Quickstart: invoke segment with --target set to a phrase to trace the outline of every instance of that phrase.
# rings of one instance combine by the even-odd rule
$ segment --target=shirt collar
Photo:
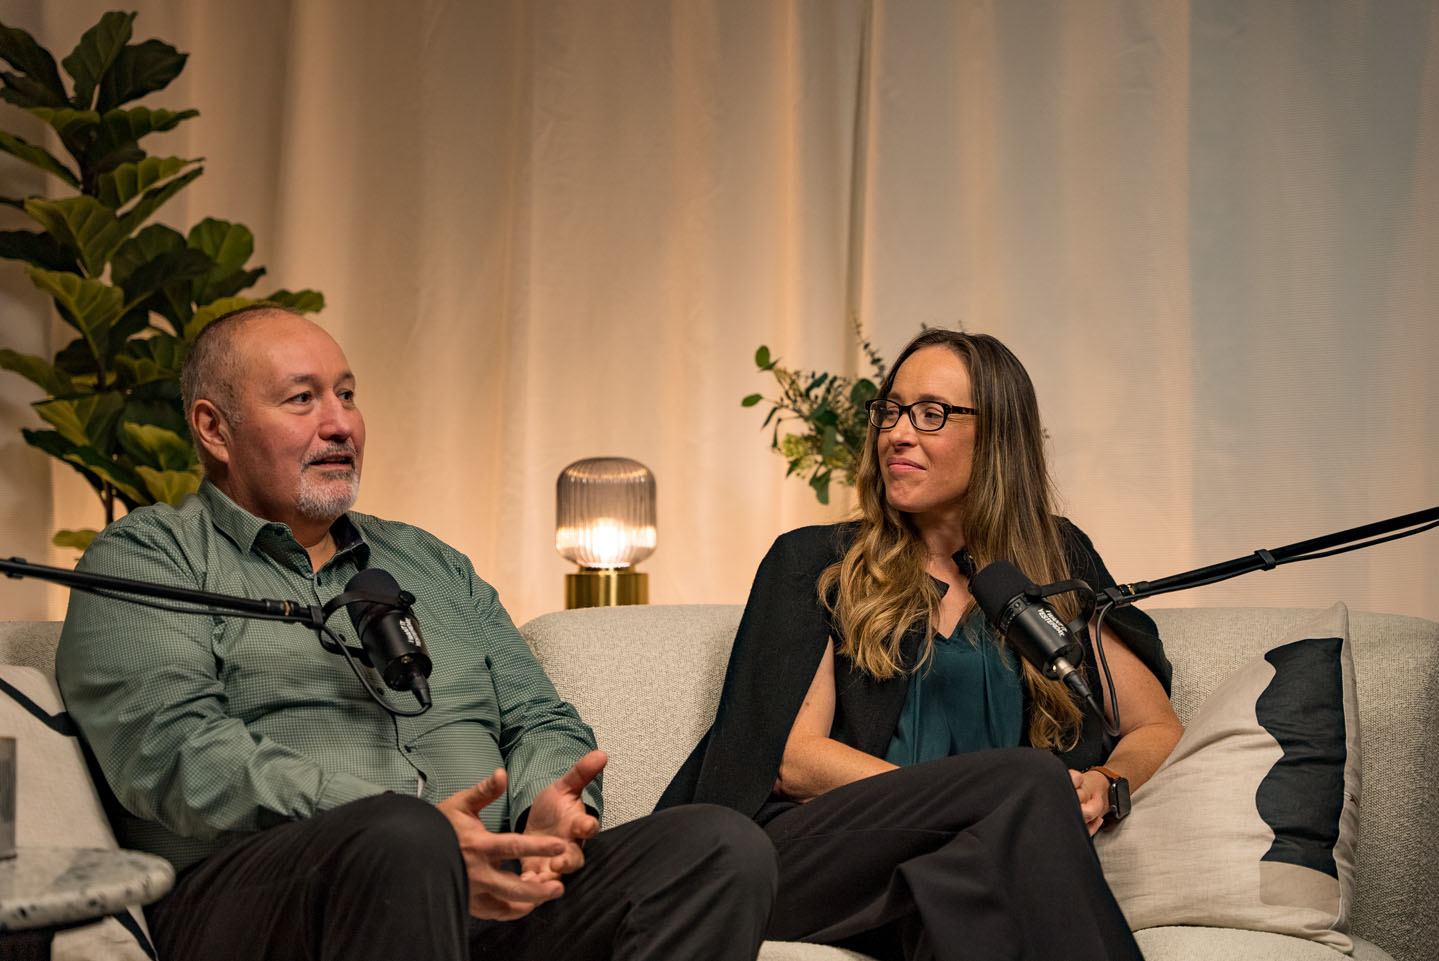
[[[962,547],[952,555],[952,559],[962,575],[968,578],[974,577],[976,570],[976,565],[966,547]],[[945,582],[931,576],[932,581],[938,590],[942,598],[947,592],[950,586]]]
[[[256,550],[282,560],[298,551],[305,553],[294,537],[289,526],[281,522],[267,521],[254,515],[238,505],[210,481],[205,479],[196,494],[207,506],[215,526],[244,551]],[[330,531],[336,546],[335,558],[355,550],[357,566],[363,567],[368,561],[370,548],[347,511],[332,524]]]

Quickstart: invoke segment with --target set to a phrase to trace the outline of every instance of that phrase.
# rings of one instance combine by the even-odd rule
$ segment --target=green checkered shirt
[[[73,590],[57,655],[56,672],[66,702],[124,811],[117,825],[122,845],[166,856],[180,869],[240,836],[384,791],[417,794],[434,803],[504,767],[510,773],[509,793],[481,812],[490,830],[507,830],[542,790],[596,743],[590,730],[557,694],[488,584],[477,576],[468,558],[416,527],[349,512],[333,526],[338,553],[317,573],[287,526],[255,518],[207,482],[178,508],[159,506],[140,509],[108,526],[85,553],[79,569],[231,595],[325,603],[365,566],[384,569],[417,598],[414,609],[435,666],[430,679],[434,707],[418,718],[394,717],[372,702],[340,657],[323,649],[315,633],[306,627],[227,616],[168,613]],[[348,615],[337,611],[328,624],[353,647],[358,642]],[[372,684],[402,708],[415,708],[411,695],[391,693],[371,670]],[[601,805],[597,781],[584,798],[597,811]]]

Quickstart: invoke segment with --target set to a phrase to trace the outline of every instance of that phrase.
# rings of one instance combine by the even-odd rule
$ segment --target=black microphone
[[[413,691],[422,708],[430,705],[428,680],[432,667],[417,621],[409,608],[415,598],[402,590],[392,575],[382,569],[364,569],[353,576],[345,586],[345,593],[358,592],[374,596],[376,600],[357,599],[348,604],[348,611],[370,664],[393,691]]]
[[[1076,694],[1093,704],[1093,696],[1078,668],[1083,658],[1083,647],[1051,605],[1041,599],[1040,590],[1013,564],[1007,561],[994,561],[970,578],[971,594],[999,635],[1006,640],[1031,664],[1047,677],[1062,680]]]

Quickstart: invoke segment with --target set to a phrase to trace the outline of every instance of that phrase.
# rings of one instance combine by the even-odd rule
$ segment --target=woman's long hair
[[[1009,560],[1038,584],[1069,577],[1058,526],[1053,515],[1053,484],[1048,470],[1036,396],[1029,376],[1014,354],[993,336],[929,328],[906,345],[883,382],[878,397],[888,397],[900,366],[917,350],[936,345],[952,350],[968,369],[977,413],[971,479],[961,505],[965,546],[979,569],[996,560]],[[860,516],[859,531],[843,557],[824,571],[819,580],[819,594],[838,621],[843,637],[839,652],[876,678],[888,678],[927,660],[938,620],[941,595],[926,570],[927,550],[907,514],[888,505],[878,455],[878,428],[869,426],[856,483]],[[1061,682],[1048,679],[1022,659],[1024,681],[1032,707],[1028,738],[1035,747],[1069,749],[1078,741],[1083,715]],[[917,620],[926,624],[925,645],[916,665],[904,665],[900,647],[904,634]],[[1078,603],[1066,594],[1054,602],[1063,619],[1070,620],[1078,614]],[[961,617],[970,617],[976,608],[972,599]]]

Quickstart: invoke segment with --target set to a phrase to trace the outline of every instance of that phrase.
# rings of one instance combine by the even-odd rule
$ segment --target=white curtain
[[[862,361],[848,328],[854,314],[888,357],[923,324],[963,325],[1003,337],[1028,365],[1039,389],[1067,514],[1092,534],[1120,580],[1150,579],[1439,503],[1436,275],[1439,253],[1439,12],[1433,2],[939,2],[935,0],[369,0],[254,0],[247,4],[138,0],[137,37],[160,36],[192,54],[186,72],[155,104],[202,110],[163,146],[206,161],[206,174],[160,215],[180,228],[211,215],[249,224],[270,274],[258,287],[322,288],[330,304],[322,315],[356,367],[371,439],[360,509],[422,525],[469,553],[519,621],[561,606],[564,563],[553,550],[554,478],[569,461],[602,454],[638,458],[658,476],[660,547],[646,563],[653,602],[740,602],[768,542],[786,528],[845,517],[847,497],[824,509],[767,449],[761,409],[740,409],[740,396],[772,388],[751,359],[762,342],[790,365],[853,373]],[[1349,605],[1439,618],[1439,532],[1175,596],[1167,604]],[[0,385],[0,552],[68,564],[73,558],[45,547],[53,528],[98,523],[84,484],[18,441],[34,392],[10,375]],[[108,3],[6,0],[2,18],[64,53]],[[14,265],[0,264],[4,345],[38,352],[60,335]],[[6,616],[59,616],[64,599],[26,583],[0,585]],[[0,194],[33,191],[33,178],[10,162],[0,166]],[[6,107],[10,130],[28,119]]]

